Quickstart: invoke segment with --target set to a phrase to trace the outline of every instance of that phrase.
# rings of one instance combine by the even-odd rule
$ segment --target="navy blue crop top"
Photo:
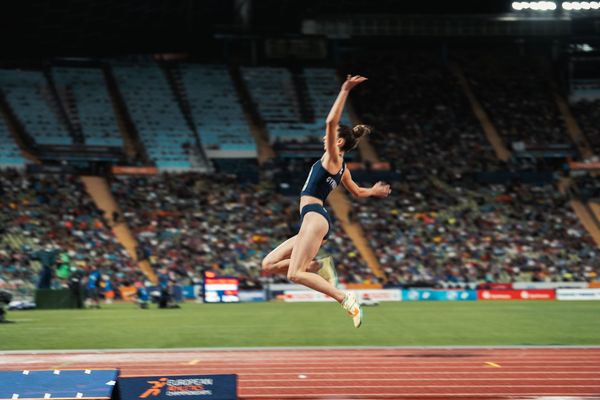
[[[319,158],[312,166],[301,192],[301,196],[306,195],[312,196],[321,199],[323,202],[327,198],[331,191],[335,189],[339,184],[344,173],[346,165],[344,161],[341,168],[337,174],[333,175],[328,172],[323,166]]]

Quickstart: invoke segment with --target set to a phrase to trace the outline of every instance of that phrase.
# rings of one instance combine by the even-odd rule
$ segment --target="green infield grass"
[[[600,345],[600,302],[516,301],[491,301],[487,302],[392,302],[364,308],[364,325],[359,329],[353,328],[352,321],[336,303],[280,303],[204,304],[186,303],[179,309],[158,309],[154,305],[148,310],[142,310],[131,304],[104,305],[101,309],[9,311],[8,316],[14,323],[0,324],[0,350],[69,349],[150,348],[221,347],[290,346],[399,346],[464,345]]]

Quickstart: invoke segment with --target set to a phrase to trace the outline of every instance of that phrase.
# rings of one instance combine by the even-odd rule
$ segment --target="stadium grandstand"
[[[362,358],[356,346],[391,346],[364,363],[374,379],[363,378],[365,387],[351,385],[350,369],[342,377],[317,365],[348,356],[342,349],[307,351],[305,374],[302,364],[290,366],[291,376],[276,376],[300,353],[274,353],[259,362],[251,351],[164,357],[166,368],[142,374],[144,367],[99,354],[97,364],[69,358],[40,361],[40,370],[113,368],[124,377],[161,375],[143,383],[167,385],[167,376],[236,373],[240,398],[594,398],[600,394],[597,303],[558,300],[600,300],[600,7],[597,2],[512,2],[500,0],[474,5],[466,0],[430,5],[390,1],[67,1],[53,7],[40,1],[15,17],[22,45],[11,44],[0,58],[0,323],[8,316],[18,323],[0,326],[0,398],[109,398],[104,396],[34,394],[4,388],[9,370],[22,371],[30,360],[20,351],[146,348],[154,367],[161,362],[155,348],[348,346]],[[325,307],[334,296],[307,288],[293,273],[271,273],[264,258],[292,236],[299,244],[306,218],[299,218],[300,192],[309,189],[317,160],[335,188],[323,204],[331,232],[310,265],[318,265],[320,276],[330,264],[334,289],[356,297],[366,311],[360,337],[341,332],[349,323]],[[346,154],[340,184],[323,164],[331,152],[327,138],[333,120],[345,127],[367,126],[370,133]],[[511,364],[516,356],[493,347],[503,345],[584,345],[589,354],[572,349],[522,354],[531,371]],[[458,385],[428,385],[435,380],[427,362],[456,363]],[[101,308],[55,323],[44,309]],[[551,372],[566,375],[554,383],[541,373],[545,360],[564,352]],[[428,348],[413,351],[396,349],[401,345],[491,346],[454,350]],[[385,196],[354,196],[348,178],[372,195],[377,185],[391,189]],[[412,373],[407,364],[395,364],[413,356],[417,367],[428,371],[411,383],[402,374]],[[154,305],[175,310],[141,320],[137,313]],[[261,363],[272,356],[275,364],[263,375],[241,361]],[[502,365],[508,384],[481,383]],[[337,93],[350,92],[342,111],[333,119]],[[573,360],[583,360],[586,376],[570,376]],[[349,75],[369,79],[347,90]],[[300,245],[290,252],[288,265],[296,262]],[[96,345],[90,332],[105,332]],[[481,370],[459,358],[474,358]],[[32,319],[18,309],[35,309]],[[214,308],[209,303],[242,303]],[[515,299],[513,310],[500,300]],[[46,338],[64,335],[64,342]]]

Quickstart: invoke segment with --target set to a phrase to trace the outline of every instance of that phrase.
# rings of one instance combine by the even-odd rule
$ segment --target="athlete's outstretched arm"
[[[358,197],[387,197],[391,193],[391,189],[389,185],[384,183],[380,181],[375,184],[370,188],[361,187],[355,182],[354,182],[348,169],[346,169],[342,177],[342,182],[344,186],[353,196]]]
[[[340,91],[328,115],[326,122],[326,150],[330,155],[334,155],[337,160],[336,132],[340,121],[347,97],[351,89],[357,85],[367,80],[367,78],[359,75],[355,76],[347,75],[346,81],[344,82]]]

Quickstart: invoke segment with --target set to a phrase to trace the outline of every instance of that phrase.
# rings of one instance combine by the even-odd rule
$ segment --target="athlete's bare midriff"
[[[318,204],[322,206],[323,206],[323,201],[320,200],[320,199],[313,196],[307,195],[303,195],[300,199],[299,211],[301,212],[302,208],[307,205],[312,204]]]

